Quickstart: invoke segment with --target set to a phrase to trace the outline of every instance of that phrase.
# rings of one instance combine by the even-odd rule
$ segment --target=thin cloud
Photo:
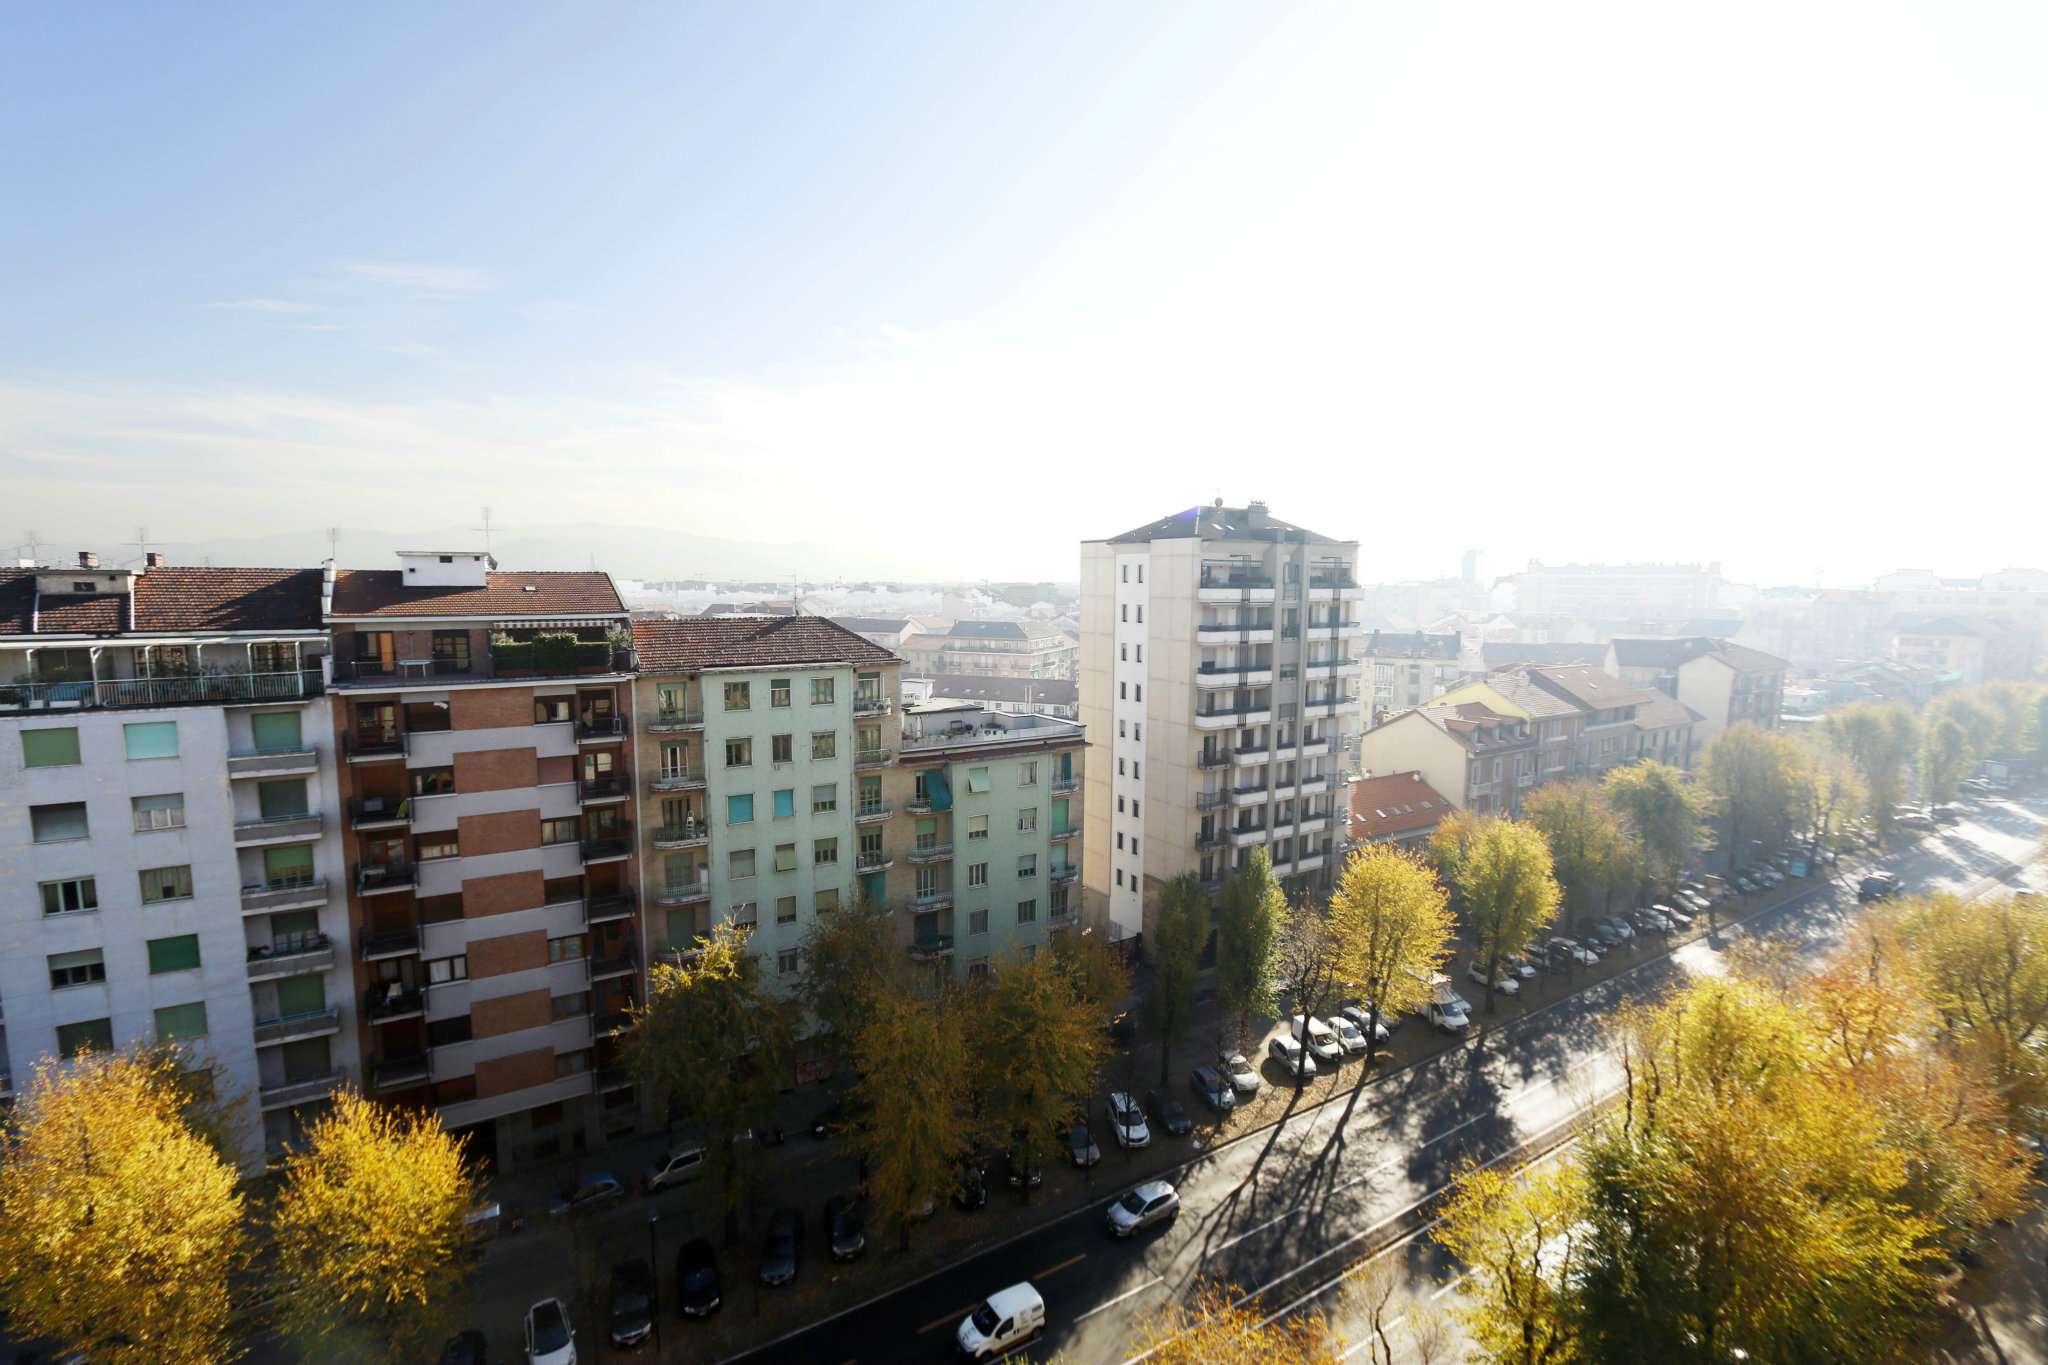
[[[489,291],[496,285],[486,272],[465,267],[441,264],[369,260],[354,260],[341,263],[338,268],[343,275],[361,282],[397,289],[413,291],[418,297],[437,298],[473,295]]]
[[[316,311],[316,306],[306,302],[274,297],[253,297],[215,302],[210,306],[218,310],[273,315],[299,315]]]

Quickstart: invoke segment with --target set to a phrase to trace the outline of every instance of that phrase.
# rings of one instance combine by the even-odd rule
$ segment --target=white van
[[[1019,1343],[1036,1339],[1042,1332],[1045,1319],[1044,1301],[1038,1291],[1028,1282],[1021,1282],[994,1293],[960,1324],[956,1336],[958,1350],[970,1359],[989,1360],[1002,1355]]]
[[[1297,1015],[1290,1018],[1290,1034],[1296,1041],[1304,1043],[1319,1063],[1340,1063],[1345,1055],[1345,1049],[1332,1030],[1319,1017]]]

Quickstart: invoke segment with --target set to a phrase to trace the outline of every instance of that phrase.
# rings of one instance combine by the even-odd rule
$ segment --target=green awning
[[[933,768],[926,775],[927,791],[931,800],[931,807],[934,812],[945,812],[951,809],[952,799],[944,768]]]

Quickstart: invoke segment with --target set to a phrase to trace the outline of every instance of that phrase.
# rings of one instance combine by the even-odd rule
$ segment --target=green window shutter
[[[284,940],[294,935],[318,933],[318,911],[305,910],[270,915],[270,923],[273,940]]]
[[[1051,804],[1052,829],[1056,832],[1063,832],[1070,828],[1069,819],[1069,801],[1065,799],[1055,799]]]
[[[308,811],[305,780],[301,778],[258,782],[259,811],[265,819],[277,819],[306,815]]]
[[[127,759],[134,760],[177,757],[179,751],[176,722],[145,722],[125,724],[123,728]]]
[[[68,1058],[87,1048],[102,1053],[113,1051],[113,1043],[110,1019],[99,1019],[86,1022],[56,1026],[56,1036],[59,1053]]]
[[[160,1008],[155,1011],[156,1030],[159,1041],[170,1041],[205,1036],[208,1030],[206,1008],[202,1001],[188,1004]]]
[[[159,939],[149,940],[147,944],[151,974],[197,969],[201,966],[199,943],[197,935],[182,935]]]
[[[265,848],[264,857],[266,883],[272,887],[279,887],[310,884],[313,879],[313,851],[307,844]]]
[[[55,728],[21,731],[24,767],[73,766],[81,762],[77,728]]]
[[[251,718],[255,750],[265,753],[294,752],[302,748],[300,715],[295,712],[280,713],[258,713]]]
[[[278,1014],[283,1017],[311,1013],[324,1009],[326,1005],[323,976],[316,973],[281,978],[276,984]]]
[[[682,909],[671,909],[666,912],[666,943],[673,948],[684,948],[689,946],[695,938],[695,917],[693,911]]]

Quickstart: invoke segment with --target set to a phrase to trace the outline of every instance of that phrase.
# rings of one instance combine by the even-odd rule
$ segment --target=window
[[[263,849],[265,884],[272,889],[312,885],[315,881],[312,848],[306,844]]]
[[[1116,847],[1118,851],[1123,851],[1125,844],[1125,836],[1123,832],[1119,831],[1116,835]]]
[[[1020,833],[1034,832],[1037,828],[1036,821],[1037,811],[1035,807],[1019,809],[1017,816],[1017,828]]]
[[[728,808],[727,813],[728,824],[740,824],[751,823],[754,817],[753,805],[754,799],[752,793],[731,795],[727,797]]]
[[[818,913],[828,913],[840,909],[840,888],[833,887],[819,889],[814,892],[814,910]]]
[[[471,1041],[473,1034],[471,1018],[467,1013],[459,1015],[428,1021],[426,1031],[428,1045],[436,1047],[452,1045]]]
[[[1134,780],[1141,778],[1141,761],[1133,759],[1131,765],[1131,775]]]
[[[73,766],[81,763],[78,734],[76,727],[21,731],[24,767]]]
[[[305,779],[296,778],[257,782],[257,791],[260,815],[265,821],[305,817],[309,813]]]
[[[770,688],[771,708],[788,708],[791,704],[791,680],[787,678],[771,679]]]
[[[985,794],[991,790],[990,769],[985,766],[969,768],[969,778],[968,789],[970,793]]]
[[[972,863],[968,867],[968,887],[985,887],[988,883],[989,864],[985,861]]]
[[[1129,622],[1129,604],[1120,604],[1120,621]]]
[[[106,981],[106,975],[101,948],[91,949],[49,955],[47,960],[52,990],[61,989]]]
[[[1017,903],[1016,919],[1019,924],[1031,923],[1036,921],[1037,915],[1037,903],[1035,899],[1025,899]]]
[[[303,747],[302,742],[300,718],[296,712],[256,713],[251,718],[252,733],[255,750],[260,753],[274,753],[297,752]]]
[[[1128,683],[1124,682],[1119,682],[1119,699],[1128,700]]]
[[[789,734],[771,735],[771,762],[778,764],[793,762],[793,736]]]
[[[194,893],[190,866],[172,866],[139,871],[141,899],[146,904],[191,898]]]
[[[733,924],[740,927],[751,928],[755,926],[757,918],[757,910],[755,902],[747,901],[745,902],[736,902],[733,906],[730,917]]]
[[[1134,722],[1132,737],[1134,741],[1142,741],[1142,722]]]
[[[126,756],[130,760],[173,758],[179,753],[176,722],[144,722],[127,724],[123,726]]]
[[[558,1078],[587,1072],[591,1066],[592,1053],[590,1049],[583,1049],[565,1053],[557,1054],[555,1058],[555,1072]]]
[[[185,823],[185,808],[182,792],[131,798],[134,828],[138,832],[149,832],[183,827]]]
[[[432,632],[431,647],[432,669],[435,674],[453,674],[468,673],[470,666],[470,636],[467,630],[436,630]]]
[[[797,898],[792,895],[778,898],[777,907],[776,922],[783,925],[795,923],[797,916]],[[791,854],[793,863],[794,851],[792,847]]]
[[[1037,786],[1038,780],[1038,765],[1036,761],[1027,761],[1020,764],[1018,768],[1018,786],[1023,787]]]
[[[1137,576],[1136,581],[1142,584],[1144,581],[1144,567],[1143,563],[1139,563],[1136,567]]]
[[[456,831],[447,831],[416,837],[416,858],[421,861],[451,858],[459,856],[459,841]]]
[[[724,761],[726,766],[731,767],[751,766],[751,738],[728,738],[724,745]]]
[[[1129,661],[1129,647],[1127,643],[1120,646],[1120,661]]]
[[[1017,878],[1022,879],[1031,879],[1037,877],[1037,854],[1031,854],[1019,855],[1017,862]]]
[[[829,705],[835,701],[835,679],[830,676],[813,677],[810,681],[811,703],[815,705]]]
[[[1117,809],[1118,813],[1125,813],[1125,798],[1120,795],[1117,799]]]
[[[1118,777],[1126,776],[1126,760],[1120,756],[1117,761],[1118,767]]]
[[[723,709],[729,712],[751,709],[750,682],[729,682],[723,684]]]
[[[782,975],[790,975],[797,972],[799,964],[799,951],[791,947],[777,951],[777,963],[778,973]]]
[[[832,783],[814,785],[812,793],[812,807],[814,815],[835,812],[837,808],[837,785]]]
[[[82,802],[31,806],[32,839],[37,843],[47,843],[86,838],[89,832],[86,807]]]
[[[111,1052],[113,1048],[111,1021],[105,1018],[60,1026],[55,1029],[58,1052],[65,1057],[74,1057],[87,1050],[98,1052]]]
[[[1143,702],[1143,691],[1142,684],[1135,684],[1133,691],[1133,701],[1138,702]]]
[[[91,876],[41,883],[39,887],[44,915],[52,915],[87,912],[97,909],[96,879]]]
[[[749,849],[728,851],[728,876],[733,879],[746,879],[756,876],[755,850]]]
[[[157,1008],[154,1012],[155,1033],[159,1042],[172,1042],[205,1036],[208,1032],[207,1010],[203,1001]]]
[[[777,819],[794,818],[794,789],[781,789],[773,792],[773,817]]]
[[[1143,663],[1143,644],[1136,645],[1136,662]]]
[[[1137,623],[1143,623],[1144,619],[1144,608],[1143,604],[1139,604],[1136,609],[1136,615],[1135,619]]]
[[[838,839],[834,837],[814,840],[814,865],[836,865],[838,861]]]
[[[1135,857],[1139,850],[1139,835],[1132,834],[1130,844],[1130,851]]]
[[[1123,871],[1119,868],[1114,871],[1115,885],[1119,888],[1123,887]]]
[[[836,732],[830,731],[813,732],[811,739],[811,756],[813,760],[824,760],[836,757]]]
[[[968,918],[968,932],[972,935],[982,935],[987,933],[988,923],[988,913],[986,909],[970,911]]]
[[[150,974],[155,975],[175,971],[197,970],[201,965],[199,942],[196,935],[188,934],[149,940],[147,946]]]
[[[535,724],[566,723],[572,719],[571,699],[567,697],[536,698],[534,704]]]
[[[589,996],[587,992],[577,992],[568,994],[553,996],[551,1000],[551,1015],[553,1020],[559,1021],[580,1016],[589,1012]]]
[[[588,956],[586,936],[582,934],[574,934],[548,940],[549,961],[553,963],[581,960]]]
[[[431,985],[447,984],[452,982],[466,980],[468,975],[466,955],[459,954],[438,959],[428,960],[423,964],[427,982]]]
[[[978,958],[970,961],[968,965],[968,981],[970,986],[985,986],[989,978],[989,964],[986,958]]]
[[[1119,719],[1118,724],[1118,738],[1127,738],[1127,723],[1124,719]]]
[[[545,819],[541,820],[541,844],[552,845],[577,842],[580,837],[580,823],[577,817]]]
[[[438,767],[409,769],[412,793],[416,796],[432,796],[453,794],[455,790],[453,766]]]
[[[967,817],[967,839],[972,841],[986,840],[989,836],[989,817],[985,814]]]
[[[775,845],[775,870],[779,872],[790,872],[796,870],[796,845],[792,843]]]
[[[1128,583],[1130,580],[1129,576],[1130,568],[1129,564],[1120,565],[1120,581]]]

